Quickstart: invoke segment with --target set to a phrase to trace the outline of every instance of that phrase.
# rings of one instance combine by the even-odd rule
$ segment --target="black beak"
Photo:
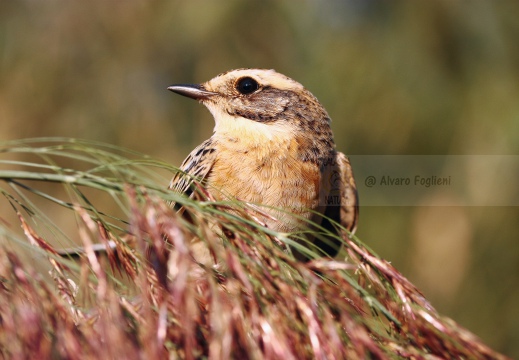
[[[198,100],[204,100],[209,98],[217,93],[205,90],[202,85],[194,84],[179,84],[175,85],[170,85],[167,89],[174,92],[187,97]]]

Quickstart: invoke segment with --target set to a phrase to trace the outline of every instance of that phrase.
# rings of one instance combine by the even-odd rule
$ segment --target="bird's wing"
[[[208,176],[216,160],[216,151],[213,140],[210,138],[193,150],[183,162],[180,168],[182,171],[177,173],[173,178],[168,188],[177,192],[184,193],[189,196],[194,191],[192,186],[195,181],[203,182]]]
[[[311,220],[325,229],[336,235],[338,230],[332,221],[337,222],[353,234],[356,229],[359,211],[357,191],[349,159],[343,153],[337,152],[321,166],[321,180],[319,196],[319,206],[316,208]],[[336,256],[343,244],[334,236],[321,235],[309,240],[322,253],[332,257]],[[317,215],[320,213],[325,216]]]
[[[350,162],[347,156],[340,152],[337,152],[337,157],[336,157],[342,181],[340,187],[341,200],[340,223],[353,234],[356,229],[359,216],[359,203],[358,194]]]

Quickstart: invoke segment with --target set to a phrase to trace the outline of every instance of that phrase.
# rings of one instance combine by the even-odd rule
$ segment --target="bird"
[[[359,200],[351,165],[347,156],[336,150],[330,117],[322,105],[312,93],[296,81],[274,70],[243,68],[224,72],[202,84],[177,84],[167,87],[170,91],[198,101],[206,107],[213,116],[215,123],[212,136],[193,150],[181,164],[180,171],[172,178],[169,189],[190,195],[193,191],[195,179],[200,182],[215,199],[234,199],[262,206],[267,216],[260,217],[265,226],[278,232],[292,234],[320,227],[330,231],[328,234],[338,235],[342,232],[332,222],[340,223],[352,235],[356,231],[359,214]],[[319,236],[317,231],[306,231],[312,234],[301,244],[323,257],[336,257],[341,247],[341,241],[335,236]],[[311,260],[307,252],[293,249],[294,258],[304,261]]]

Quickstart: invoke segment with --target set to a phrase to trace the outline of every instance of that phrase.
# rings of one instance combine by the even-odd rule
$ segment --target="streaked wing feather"
[[[319,205],[315,210],[325,216],[314,215],[311,220],[320,224],[320,226],[336,235],[338,230],[332,221],[338,222],[349,231],[353,233],[356,229],[359,211],[358,210],[358,200],[356,187],[351,166],[347,157],[339,151],[334,154],[334,160],[328,161],[321,169],[321,179]],[[343,243],[332,236],[319,236],[310,240],[321,252],[331,257],[336,256]]]
[[[359,203],[358,194],[351,165],[348,157],[338,151],[337,156],[337,160],[341,176],[341,202],[340,223],[353,234],[356,230],[359,216]]]
[[[189,195],[193,192],[192,185],[195,180],[201,182],[203,182],[208,176],[216,160],[216,153],[213,140],[210,138],[193,150],[183,162],[180,168],[183,172],[178,172],[173,178],[169,186],[169,189]]]

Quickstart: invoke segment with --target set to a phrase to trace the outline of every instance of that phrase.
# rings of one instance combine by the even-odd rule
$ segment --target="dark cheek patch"
[[[278,114],[272,115],[270,115],[266,112],[259,112],[252,110],[248,109],[244,109],[244,110],[239,109],[234,111],[233,115],[237,115],[250,120],[266,123],[271,122],[278,120],[280,118],[276,115]]]
[[[266,123],[280,120],[284,120],[288,118],[284,114],[288,109],[288,104],[290,104],[294,95],[292,92],[273,89],[271,88],[263,88],[260,92],[247,96],[239,96],[233,99],[230,106],[227,109],[227,113],[230,115],[240,116],[250,120]]]

